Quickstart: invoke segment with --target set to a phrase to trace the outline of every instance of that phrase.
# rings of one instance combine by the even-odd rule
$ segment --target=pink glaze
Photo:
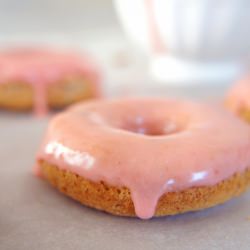
[[[237,113],[238,112],[243,108],[247,108],[250,109],[250,76],[248,76],[242,79],[231,88],[227,96],[227,100],[229,104],[233,111]]]
[[[131,191],[136,213],[141,218],[151,218],[154,214],[156,205],[161,195],[167,192],[177,191],[196,186],[208,186],[213,185],[231,176],[235,173],[243,171],[250,166],[250,128],[242,122],[229,113],[216,107],[184,101],[161,99],[143,99],[127,99],[94,101],[77,105],[55,117],[51,122],[37,158],[56,165],[61,169],[68,170],[93,181],[104,181],[111,185],[128,187]],[[35,171],[39,173],[38,166]]]
[[[47,49],[17,48],[0,52],[0,84],[4,84],[10,82],[23,82],[31,85],[34,91],[34,109],[36,114],[40,115],[47,112],[47,98],[46,96],[48,85],[53,84],[63,79],[68,76],[75,75],[84,76],[90,79],[93,84],[94,85],[98,83],[98,75],[94,66],[87,58],[75,53],[63,52]],[[98,89],[96,85],[92,87],[97,93]]]

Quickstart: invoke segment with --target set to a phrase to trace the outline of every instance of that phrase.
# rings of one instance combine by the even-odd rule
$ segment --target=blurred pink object
[[[232,87],[229,91],[226,98],[226,101],[231,109],[235,112],[237,113],[244,109],[250,109],[250,75],[247,75],[235,84]]]

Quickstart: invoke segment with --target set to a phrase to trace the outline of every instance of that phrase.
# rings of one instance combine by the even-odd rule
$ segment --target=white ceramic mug
[[[249,57],[250,47],[250,34],[249,30],[250,20],[250,0],[114,0],[115,6],[122,24],[129,37],[141,48],[150,55],[150,59],[151,71],[156,79],[166,82],[176,84],[193,83],[230,81],[244,71],[247,62]]]

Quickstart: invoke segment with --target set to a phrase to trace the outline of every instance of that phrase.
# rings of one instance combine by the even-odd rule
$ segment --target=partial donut
[[[244,120],[250,123],[250,76],[246,76],[239,81],[235,84],[232,87],[227,94],[226,99],[226,106],[233,112]]]
[[[46,113],[48,107],[58,109],[79,101],[94,98],[100,95],[100,77],[97,68],[90,59],[72,52],[67,52],[45,49],[26,49],[11,49],[0,52],[0,108],[14,110],[18,111],[29,110],[33,108],[36,113],[41,114]]]

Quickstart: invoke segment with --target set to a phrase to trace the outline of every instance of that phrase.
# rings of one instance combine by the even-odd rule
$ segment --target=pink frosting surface
[[[231,108],[236,112],[240,111],[240,109],[245,108],[246,108],[250,109],[250,76],[248,76],[242,79],[233,86],[229,91],[227,96],[227,100]]]
[[[48,85],[54,84],[68,76],[74,75],[85,76],[93,82],[93,85],[98,83],[98,74],[94,65],[88,58],[73,52],[65,52],[50,49],[26,48],[14,48],[0,52],[0,84],[4,84],[10,82],[21,82],[29,84],[33,87],[34,93],[34,110],[38,115],[46,113],[47,109],[47,98],[46,94]],[[96,90],[97,92],[98,90],[97,86],[94,86]]]
[[[231,176],[237,172],[241,172],[250,166],[250,127],[221,108],[184,101],[143,98],[138,99],[130,98],[117,100],[100,100],[77,105],[55,117],[50,123],[37,157],[57,166],[61,169],[68,170],[93,181],[104,181],[111,185],[115,185],[120,187],[125,186],[130,189],[136,213],[141,218],[149,218],[153,216],[159,198],[166,192],[183,190],[190,187],[213,185]],[[39,175],[39,166],[35,170]]]

